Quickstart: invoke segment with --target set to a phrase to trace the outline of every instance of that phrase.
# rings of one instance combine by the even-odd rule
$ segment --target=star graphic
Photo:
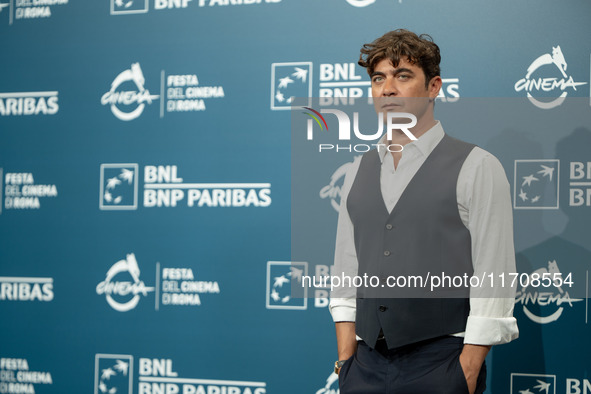
[[[276,302],[280,300],[279,293],[274,289],[273,289],[271,294],[271,298],[275,301],[276,301]]]
[[[539,388],[540,393],[541,392],[544,391],[548,394],[550,387],[550,383],[548,382],[544,382],[540,380],[537,380],[538,384],[537,386],[534,386],[534,388]]]
[[[552,180],[552,176],[555,169],[555,168],[542,165],[540,165],[542,168],[543,169],[537,172],[542,174],[542,176],[548,176],[550,181]]]
[[[521,201],[525,201],[529,198],[527,198],[527,194],[521,189],[520,190],[520,194],[518,196],[523,200]]]
[[[536,196],[531,199],[531,203],[535,203],[535,202],[539,201],[540,197],[539,195],[537,196]]]
[[[117,364],[113,367],[123,373],[125,375],[127,375],[129,364],[128,363],[121,360],[117,360]]]
[[[530,186],[532,181],[536,181],[540,180],[533,175],[533,174],[530,175],[522,178],[525,180],[523,181],[522,186],[526,185],[527,183],[527,186]]]
[[[278,88],[285,88],[287,87],[289,83],[293,83],[294,81],[288,76],[283,78],[282,78],[278,81],[280,81]]]
[[[283,275],[279,277],[275,277],[274,287],[282,287],[283,284],[289,282],[289,279],[286,278],[285,275]]]
[[[275,97],[278,102],[283,102],[285,99],[282,93],[281,92],[277,92],[276,96]]]
[[[107,368],[102,371],[101,379],[108,379],[112,376],[116,374],[111,368]]]
[[[534,394],[528,389],[524,390],[520,390],[519,393],[522,394]]]
[[[122,179],[128,181],[128,184],[131,184],[133,181],[134,172],[131,170],[126,169],[122,169],[121,172],[122,173],[118,176]]]
[[[118,178],[114,177],[109,179],[108,178],[107,185],[107,189],[112,189],[118,185],[122,183],[121,182]]]
[[[306,81],[308,70],[297,67],[295,67],[296,72],[292,73],[291,75],[298,79],[302,80],[302,82],[306,82]]]

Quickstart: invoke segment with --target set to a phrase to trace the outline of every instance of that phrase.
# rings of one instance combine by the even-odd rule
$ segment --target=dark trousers
[[[464,373],[458,359],[463,347],[463,338],[445,336],[389,350],[383,341],[379,341],[375,349],[370,348],[363,341],[359,342],[357,352],[342,367],[339,374],[339,386],[341,394],[370,394],[374,393],[417,394],[468,394],[468,389]],[[476,393],[482,394],[486,387],[486,367],[483,363],[478,379]]]

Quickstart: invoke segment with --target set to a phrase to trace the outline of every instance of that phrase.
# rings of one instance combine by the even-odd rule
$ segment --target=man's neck
[[[417,139],[419,138],[434,126],[438,123],[437,122],[432,115],[428,120],[421,119],[416,126],[409,130]],[[388,143],[393,144],[405,145],[413,141],[402,131],[400,130],[392,130],[392,140]]]

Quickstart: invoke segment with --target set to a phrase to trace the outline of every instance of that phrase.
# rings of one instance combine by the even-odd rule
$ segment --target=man
[[[334,275],[378,275],[383,288],[391,274],[426,272],[461,272],[477,275],[515,272],[511,204],[509,187],[503,168],[497,159],[486,151],[445,135],[441,125],[434,117],[434,103],[441,87],[439,47],[426,35],[419,36],[407,30],[395,30],[362,47],[359,64],[366,68],[371,78],[372,94],[377,112],[407,112],[416,116],[416,125],[409,130],[418,140],[414,141],[400,130],[395,130],[390,141],[384,136],[380,142],[384,145],[401,144],[403,151],[373,150],[354,162],[347,174],[342,190],[336,241]],[[470,289],[470,298],[418,297],[385,296],[366,288],[352,289],[343,288],[332,291],[330,309],[337,328],[338,360],[335,365],[341,393],[481,393],[485,390],[486,371],[484,360],[491,346],[511,341],[519,335],[513,314],[514,296],[510,289],[493,298],[490,293],[480,298]]]

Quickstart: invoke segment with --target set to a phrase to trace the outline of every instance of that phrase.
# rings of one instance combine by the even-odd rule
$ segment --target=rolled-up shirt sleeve
[[[467,197],[458,203],[467,207],[467,226],[471,235],[472,257],[475,276],[496,279],[493,286],[484,291],[480,289],[471,289],[470,300],[470,311],[464,337],[464,343],[480,345],[493,345],[506,343],[518,338],[518,330],[516,320],[513,316],[515,300],[515,289],[510,287],[506,280],[503,287],[498,275],[506,275],[511,272],[516,272],[513,232],[512,207],[509,184],[501,163],[491,154],[479,148],[475,148],[468,158],[464,185],[458,184],[459,194]]]
[[[332,271],[332,275],[341,279],[345,276],[354,277],[358,271],[358,264],[356,252],[354,244],[354,235],[353,226],[347,208],[347,197],[359,168],[360,158],[356,158],[351,164],[346,173],[344,182],[341,191],[341,200],[339,210],[335,248],[334,265]],[[353,287],[341,286],[332,287],[329,308],[334,322],[354,322],[356,314],[356,289]]]

